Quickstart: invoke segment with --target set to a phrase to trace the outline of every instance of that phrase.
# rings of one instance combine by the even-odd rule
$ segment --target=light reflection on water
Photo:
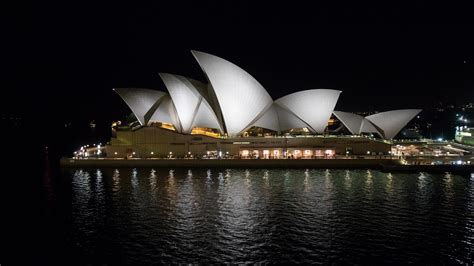
[[[391,263],[468,263],[471,259],[474,240],[473,176],[386,173],[373,170],[263,169],[179,169],[173,170],[138,168],[134,169],[112,169],[72,170],[61,177],[70,180],[71,192],[70,205],[71,226],[64,228],[71,237],[69,244],[80,250],[86,260],[97,255],[94,250],[101,250],[106,262],[117,262],[115,256],[118,252],[122,263],[222,263],[226,262],[247,263],[318,263],[331,264],[372,262],[376,264]]]
[[[157,177],[156,172],[153,168],[150,172],[149,180],[150,184],[151,192],[156,192],[157,188]],[[154,195],[155,195],[155,193],[151,194]]]
[[[137,189],[139,181],[138,180],[137,173],[138,173],[136,168],[135,167],[132,171],[131,175],[131,179],[132,187],[134,190]]]
[[[113,192],[118,192],[120,189],[120,171],[117,169],[115,169],[112,176],[112,181],[113,183],[112,188]]]

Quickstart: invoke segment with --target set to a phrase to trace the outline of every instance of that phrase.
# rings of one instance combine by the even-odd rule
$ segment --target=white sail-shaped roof
[[[272,130],[279,132],[281,131],[279,123],[278,114],[275,108],[275,105],[273,105],[252,125],[255,126]]]
[[[207,101],[203,98],[201,101],[192,124],[192,128],[197,127],[213,128],[218,129],[222,134],[223,132],[222,128],[220,125],[218,121],[218,119],[216,115]]]
[[[361,128],[362,122],[364,119],[364,117],[353,113],[344,112],[340,111],[334,111],[333,113],[346,127],[352,134],[360,134],[360,130]]]
[[[345,112],[339,111],[334,111],[333,113],[346,127],[352,134],[356,134],[357,135],[363,133],[361,132],[372,133],[378,133],[380,134],[378,130],[372,125],[370,121],[366,119],[362,116],[352,113]]]
[[[158,104],[162,97],[166,95],[166,93],[159,91],[149,89],[137,88],[114,88],[113,90],[122,98],[129,107],[139,121],[141,125],[146,125],[148,121],[148,117],[147,113]]]
[[[399,110],[396,110],[379,113],[365,117],[383,131],[384,137],[387,139],[391,139],[397,135],[403,127],[407,125],[409,121],[413,119],[416,115],[422,111],[421,109],[403,109]]]
[[[198,108],[200,104],[202,97],[198,91],[190,81],[186,78],[178,75],[174,75],[165,73],[159,73],[160,76],[168,90],[171,97],[175,106],[182,129],[182,132],[187,133],[191,132],[192,128],[192,124]]]
[[[220,111],[221,111],[227,133],[231,136],[235,136],[245,129],[249,127],[273,102],[271,97],[259,82],[248,73],[234,64],[217,56],[197,51],[192,51],[192,53],[205,73],[211,85],[217,99]]]
[[[325,129],[339,97],[341,91],[328,89],[315,89],[311,90],[307,90],[293,93],[283,97],[274,102],[299,118],[309,125],[310,130],[317,133],[322,133]]]
[[[360,133],[366,132],[367,133],[378,133],[381,137],[382,135],[382,134],[368,119],[364,118],[362,121],[360,131]]]
[[[182,129],[182,133],[190,133],[193,127],[203,127],[219,129],[222,133],[222,129],[215,114],[207,100],[206,89],[206,85],[202,84],[199,82],[182,76],[164,73],[159,74],[168,90],[173,101]]]
[[[178,119],[175,107],[170,96],[168,95],[167,95],[163,97],[161,102],[156,110],[152,115],[149,121],[158,122],[162,122],[166,123],[173,124],[173,125],[177,131],[181,132],[182,130],[179,119]]]
[[[274,107],[278,115],[280,130],[283,131],[291,129],[302,128],[309,128],[309,125],[292,113],[282,108],[275,104],[274,103]]]
[[[299,118],[295,115],[288,111],[280,107],[276,104],[274,104],[252,125],[273,130],[279,132],[284,131],[289,129],[302,128],[309,128],[309,126]]]

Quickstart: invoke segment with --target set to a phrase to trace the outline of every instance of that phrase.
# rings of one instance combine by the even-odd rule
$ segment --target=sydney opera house
[[[178,157],[287,158],[321,158],[339,155],[389,155],[391,146],[391,140],[422,110],[416,109],[393,110],[366,116],[334,110],[342,91],[331,89],[315,89],[299,91],[274,100],[260,83],[248,73],[231,62],[211,54],[197,51],[191,51],[207,78],[207,84],[179,75],[159,73],[169,93],[156,90],[136,88],[119,88],[113,89],[130,108],[137,120],[134,124],[114,123],[113,128],[113,136],[106,148],[107,156],[120,158],[129,157],[145,158]]]

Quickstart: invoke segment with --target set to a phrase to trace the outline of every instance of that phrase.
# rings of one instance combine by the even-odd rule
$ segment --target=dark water
[[[65,256],[70,263],[220,263],[225,262],[246,263],[389,264],[410,263],[469,264],[474,258],[474,178],[470,176],[384,173],[372,170],[327,170],[295,169],[291,170],[199,169],[114,169],[65,169],[56,177],[47,171],[43,178],[42,216],[47,222],[44,233],[51,247],[50,251]]]

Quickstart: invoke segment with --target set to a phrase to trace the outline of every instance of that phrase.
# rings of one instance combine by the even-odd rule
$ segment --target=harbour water
[[[82,263],[222,263],[226,262],[241,263],[392,264],[409,263],[440,264],[470,264],[474,258],[474,177],[445,174],[426,174],[388,173],[372,170],[312,169],[204,169],[98,168],[92,169],[64,169],[56,175],[46,171],[42,181],[41,214],[46,223],[44,235],[50,236],[51,252],[63,254],[69,262]]]

